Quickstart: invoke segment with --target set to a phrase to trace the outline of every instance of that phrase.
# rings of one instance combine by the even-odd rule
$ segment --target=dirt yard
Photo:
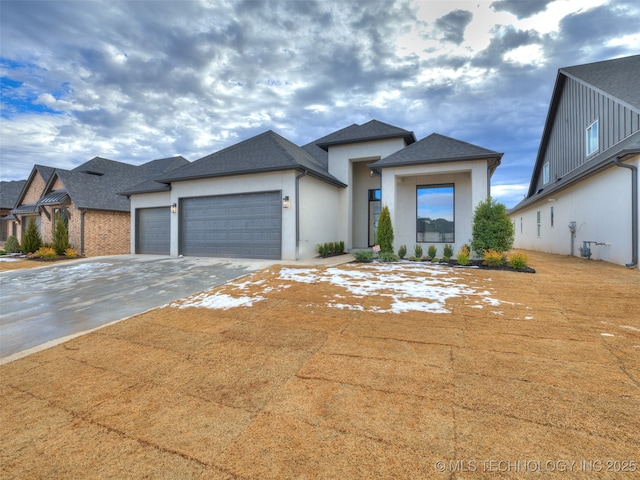
[[[0,367],[0,475],[2,479],[88,478],[327,479],[598,478],[639,478],[640,462],[640,272],[600,262],[528,252],[535,274],[409,265],[358,266],[351,264],[330,268],[273,267],[164,308],[154,310]]]

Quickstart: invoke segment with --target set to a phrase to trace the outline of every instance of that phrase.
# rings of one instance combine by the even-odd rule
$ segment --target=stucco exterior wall
[[[565,255],[571,255],[571,233],[569,227],[570,222],[576,221],[576,231],[574,240],[573,255],[580,256],[580,248],[584,241],[596,241],[607,245],[591,245],[592,259],[624,265],[632,261],[631,184],[631,170],[612,166],[602,172],[566,189],[555,193],[523,209],[511,214],[515,229],[515,247],[525,249]],[[640,168],[640,155],[634,159],[624,162]],[[540,211],[540,231],[538,236],[537,215]],[[553,207],[553,226],[551,222],[551,211]]]
[[[295,197],[295,177],[299,172],[291,170],[285,171],[242,175],[176,182],[172,184],[169,204],[175,203],[179,205],[182,198],[255,192],[280,191],[282,196],[289,196],[292,203],[291,208],[282,208],[282,245],[281,252],[283,260],[295,260],[296,256],[295,211],[293,204]],[[180,212],[178,208],[178,213],[171,216],[171,255],[178,255],[179,239],[179,218]]]
[[[326,242],[346,241],[339,233],[339,219],[346,213],[339,208],[339,193],[342,188],[331,185],[312,177],[306,176],[301,178],[299,187],[300,193],[300,222],[299,226],[300,236],[298,259],[308,259],[317,256],[317,245]],[[295,208],[293,201],[291,206]]]
[[[394,233],[394,248],[396,252],[400,245],[406,244],[409,256],[416,244],[417,196],[416,186],[454,183],[454,206],[455,224],[453,248],[456,253],[462,244],[471,242],[473,213],[476,205],[487,198],[487,161],[474,161],[415,166],[408,166],[382,169],[382,204],[389,206]],[[442,255],[444,244],[434,243],[438,249],[438,256]],[[425,251],[431,243],[421,243]]]

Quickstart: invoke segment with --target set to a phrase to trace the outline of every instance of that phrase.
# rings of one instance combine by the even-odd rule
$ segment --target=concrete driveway
[[[223,283],[277,262],[258,260],[207,258],[125,255],[68,261],[40,268],[3,272],[0,276],[0,359],[5,361],[44,345],[55,344],[79,333],[88,331],[109,323],[129,317]]]

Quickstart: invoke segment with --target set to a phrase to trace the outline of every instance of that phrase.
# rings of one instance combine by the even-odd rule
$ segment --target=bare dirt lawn
[[[0,477],[5,478],[212,478],[340,478],[541,478],[544,473],[563,478],[639,478],[640,460],[640,272],[600,262],[528,252],[535,274],[467,269],[345,265],[334,268],[272,267],[198,296],[138,316],[0,367]]]

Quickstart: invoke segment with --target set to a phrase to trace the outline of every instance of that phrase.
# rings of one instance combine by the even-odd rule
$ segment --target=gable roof
[[[516,212],[525,206],[568,186],[611,165],[621,152],[637,148],[638,132],[634,134],[592,158],[552,185],[545,186],[543,193],[535,190],[542,168],[565,85],[568,77],[633,110],[640,113],[640,84],[637,80],[640,76],[640,55],[632,56],[575,66],[560,68],[558,71],[543,131],[526,198],[513,208],[510,212]]]
[[[0,181],[0,209],[11,209],[15,206],[22,191],[26,183],[26,180],[21,180],[17,181]]]
[[[23,203],[24,198],[28,190],[36,175],[40,176],[46,185],[49,181],[55,169],[54,168],[36,164],[32,169],[29,176],[26,181],[14,205],[16,207]]]
[[[373,163],[369,166],[375,169],[411,165],[439,163],[457,161],[488,159],[494,158],[498,161],[491,166],[495,169],[499,164],[503,154],[459,140],[439,134],[433,133],[425,138]]]
[[[196,179],[295,169],[301,171],[307,171],[312,175],[339,186],[345,185],[329,173],[326,167],[309,153],[273,131],[270,130],[256,136],[206,156],[171,172],[157,181],[164,183]]]
[[[416,141],[414,133],[382,122],[374,119],[362,125],[354,124],[319,140],[314,143],[319,147],[326,150],[331,146],[389,139],[398,138],[403,138],[408,146]]]

